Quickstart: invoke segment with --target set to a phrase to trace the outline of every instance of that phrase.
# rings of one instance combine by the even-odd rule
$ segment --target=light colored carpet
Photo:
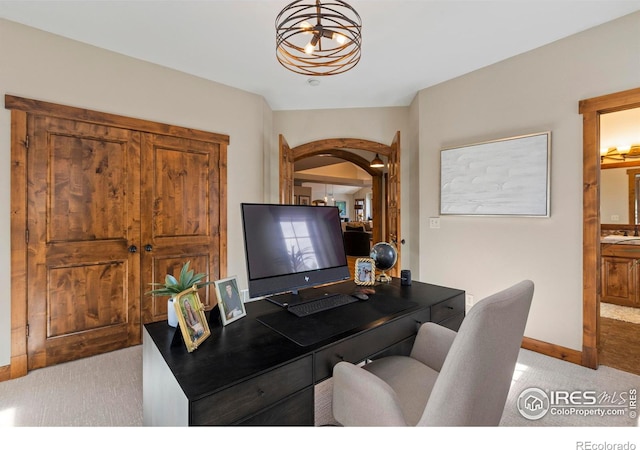
[[[140,345],[108,353],[31,371],[26,376],[6,381],[0,383],[0,426],[32,427],[37,426],[58,427],[62,426],[87,427],[108,426],[142,426],[142,346]]]
[[[601,302],[600,307],[600,313],[601,317],[604,317],[624,321],[633,323],[640,324],[640,309],[638,308],[629,307],[611,304],[609,303]]]

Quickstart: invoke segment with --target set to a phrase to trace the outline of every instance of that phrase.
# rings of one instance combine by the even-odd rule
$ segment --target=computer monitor
[[[241,203],[249,292],[252,298],[263,296],[272,301],[283,306],[307,299],[315,294],[319,297],[323,295],[316,289],[305,289],[320,285],[349,279],[350,275],[345,251],[338,207],[321,206]]]

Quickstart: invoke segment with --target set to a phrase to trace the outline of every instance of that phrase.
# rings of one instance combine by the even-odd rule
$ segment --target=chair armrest
[[[398,403],[396,394],[388,384],[373,374],[348,362],[340,362],[333,368],[333,410],[334,418],[344,426],[403,426],[407,425]]]
[[[450,348],[457,334],[455,331],[431,322],[426,322],[419,328],[410,356],[437,371],[440,372]]]

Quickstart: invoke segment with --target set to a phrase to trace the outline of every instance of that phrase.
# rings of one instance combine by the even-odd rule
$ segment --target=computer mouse
[[[352,294],[354,297],[360,300],[366,300],[370,297],[368,295],[362,292],[356,292]]]

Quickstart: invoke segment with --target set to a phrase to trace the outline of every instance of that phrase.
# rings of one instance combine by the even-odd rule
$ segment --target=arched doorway
[[[394,243],[397,249],[398,257],[398,262],[395,266],[394,271],[401,267],[400,260],[401,253],[400,224],[400,132],[397,131],[390,145],[361,139],[341,138],[324,139],[307,143],[291,148],[283,135],[279,135],[280,171],[280,203],[292,203],[294,188],[294,163],[299,160],[318,155],[330,155],[350,162],[361,168],[372,176],[373,242],[385,241]],[[369,160],[349,150],[359,150],[387,157],[388,165],[386,173],[379,169],[370,167]]]

